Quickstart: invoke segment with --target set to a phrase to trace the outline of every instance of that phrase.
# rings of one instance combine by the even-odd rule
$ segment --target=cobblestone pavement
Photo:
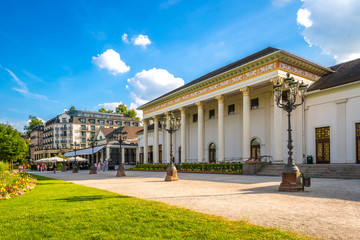
[[[209,214],[220,216],[236,220],[245,220],[251,223],[265,226],[276,227],[311,236],[328,239],[339,239],[354,240],[360,238],[360,180],[318,179],[312,179],[312,186],[304,192],[288,193],[278,192],[278,187],[281,181],[281,177],[229,175],[179,173],[179,182],[164,182],[165,172],[152,172],[126,171],[127,177],[115,177],[116,172],[104,172],[89,175],[89,171],[81,171],[75,175],[69,171],[55,173],[49,172],[31,172],[33,173],[61,180],[69,181],[74,183],[106,190],[117,193],[149,200],[154,200]]]

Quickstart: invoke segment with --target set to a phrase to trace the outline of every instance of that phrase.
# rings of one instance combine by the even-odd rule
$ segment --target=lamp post
[[[274,86],[274,94],[277,106],[287,112],[288,120],[288,146],[288,161],[282,173],[282,183],[280,184],[279,191],[293,192],[303,190],[300,181],[300,172],[294,161],[293,154],[293,145],[291,123],[291,112],[299,106],[303,104],[306,95],[307,85],[302,82],[300,83],[297,81],[287,73],[287,77],[283,81],[282,83],[277,82]],[[298,95],[302,101],[296,104]],[[285,99],[283,99],[283,95],[285,95]]]
[[[75,161],[73,165],[72,173],[78,173],[77,164],[76,158],[76,154],[77,148],[75,147],[79,146],[75,140],[74,144],[71,145],[74,147],[75,157]]]
[[[93,137],[89,139],[88,139],[90,147],[91,145],[92,151],[92,155],[91,159],[92,159],[91,163],[90,172],[89,174],[97,174],[97,169],[94,165],[94,147],[97,146],[97,139],[96,139]]]
[[[122,163],[122,143],[127,139],[127,135],[128,133],[121,128],[117,128],[118,131],[115,130],[113,134],[113,139],[119,142],[120,148],[119,147],[120,156],[120,160],[119,165],[117,171],[116,177],[119,177],[126,176],[125,171],[125,169]]]
[[[178,117],[176,118],[174,114],[171,112],[167,115],[169,116],[164,116],[161,121],[162,126],[164,126],[164,130],[170,133],[170,163],[168,168],[167,169],[167,174],[165,180],[166,181],[178,181],[177,172],[176,168],[174,164],[174,160],[172,144],[172,134],[176,132],[180,127],[180,118]],[[167,122],[169,119],[169,126],[167,126]]]

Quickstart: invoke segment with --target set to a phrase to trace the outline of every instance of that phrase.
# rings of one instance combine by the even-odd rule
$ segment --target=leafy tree
[[[100,109],[99,108],[98,112],[105,113],[113,113],[113,110],[106,110],[104,107]]]
[[[37,126],[39,125],[43,125],[44,124],[41,120],[34,116],[30,115],[29,116],[29,121],[30,119],[29,125],[25,126],[24,125],[24,129],[28,137],[30,137],[30,134],[33,129]]]
[[[0,123],[0,160],[3,161],[11,163],[11,167],[13,161],[22,161],[25,159],[28,149],[24,139],[21,137],[21,133],[20,133],[15,129],[11,126],[7,124]]]
[[[137,115],[136,111],[134,109],[130,109],[130,110],[127,108],[125,104],[121,104],[117,107],[116,108],[116,113],[119,114],[123,114],[124,118],[125,117],[135,118],[136,120],[140,120],[140,119]]]
[[[70,109],[70,111],[75,111],[77,109],[73,106],[71,106]]]

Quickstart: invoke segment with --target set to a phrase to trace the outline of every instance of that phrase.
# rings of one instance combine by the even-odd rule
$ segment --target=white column
[[[104,153],[102,148],[100,151],[101,156],[101,160],[104,161]]]
[[[198,163],[203,163],[204,161],[204,149],[205,151],[204,144],[204,115],[203,102],[196,102],[198,103],[194,103],[198,106]]]
[[[122,147],[122,154],[121,152],[122,156],[122,163],[126,162],[125,161],[125,149],[126,148]]]
[[[224,118],[224,96],[222,95],[220,95],[215,97],[218,101],[218,150],[219,148],[218,155],[218,162],[225,162],[225,137]]]
[[[186,107],[182,107],[178,109],[181,111],[181,130],[180,128],[181,134],[181,160],[180,158],[181,163],[185,163],[186,161]]]
[[[144,154],[143,152],[144,160],[144,164],[147,164],[148,162],[148,120],[146,119],[143,120],[144,130]]]
[[[166,132],[166,162],[169,163],[170,163],[170,133],[168,131],[164,131]],[[167,128],[170,126],[169,112],[165,113],[165,114],[167,118],[166,124]]]
[[[107,145],[106,150],[106,159],[109,160],[110,158],[110,149]]]
[[[159,127],[158,116],[155,116],[154,119],[154,141],[153,145],[154,157],[154,163],[159,163]]]
[[[242,156],[243,160],[245,160],[249,159],[251,155],[250,152],[250,95],[250,87],[245,87],[240,89],[240,90],[243,94],[243,152]]]

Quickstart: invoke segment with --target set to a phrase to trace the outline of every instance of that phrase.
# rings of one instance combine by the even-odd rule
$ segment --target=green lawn
[[[38,185],[26,195],[17,196],[9,200],[0,200],[0,239],[94,239],[310,239],[303,236],[296,235],[288,232],[251,225],[245,222],[233,221],[187,210],[152,201],[148,201],[121,195],[102,190],[38,176]]]

